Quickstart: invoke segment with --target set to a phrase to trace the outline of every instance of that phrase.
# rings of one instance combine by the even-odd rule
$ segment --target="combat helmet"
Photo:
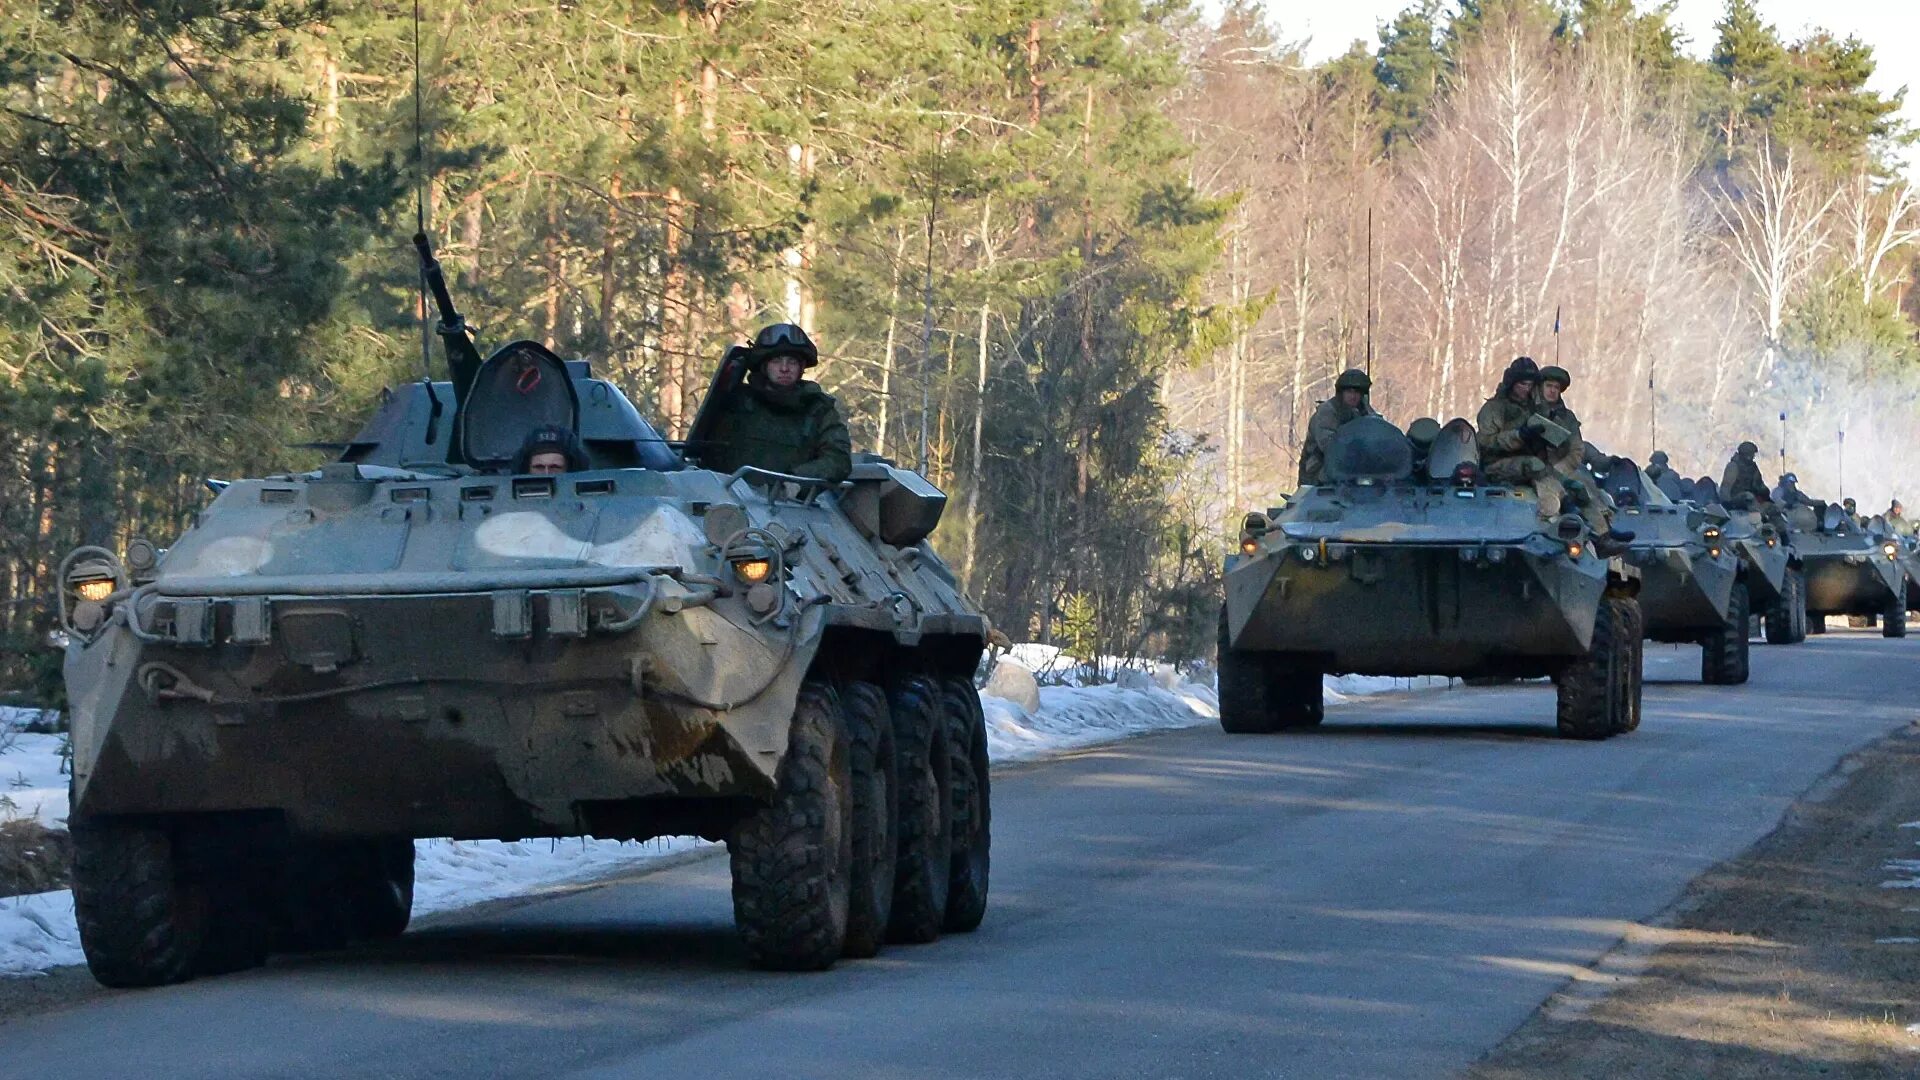
[[[1736,452],[1739,457],[1752,457],[1758,453],[1758,448],[1756,444],[1751,441],[1743,441],[1738,446]]]
[[[1539,382],[1558,382],[1561,386],[1563,391],[1571,385],[1570,376],[1565,369],[1556,365],[1551,365],[1539,370]]]
[[[1371,382],[1370,378],[1366,372],[1357,368],[1352,368],[1342,373],[1334,383],[1336,392],[1352,389],[1357,390],[1364,394],[1370,392]]]
[[[1669,458],[1667,453],[1662,450],[1654,450],[1649,458],[1649,464],[1665,467],[1669,465]]]
[[[790,323],[776,323],[763,328],[755,337],[749,352],[749,363],[756,366],[775,356],[786,355],[796,356],[801,359],[803,368],[811,368],[818,364],[818,349],[800,326]]]

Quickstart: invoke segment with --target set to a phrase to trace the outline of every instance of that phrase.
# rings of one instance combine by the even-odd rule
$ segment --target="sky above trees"
[[[1873,46],[1877,69],[1868,86],[1887,95],[1909,86],[1902,117],[1909,126],[1920,128],[1920,4],[1898,0],[1760,0],[1760,13],[1788,39],[1796,39],[1815,29],[1824,29],[1842,37],[1855,34]],[[1312,38],[1305,55],[1317,62],[1342,52],[1355,38],[1366,40],[1370,49],[1377,45],[1377,27],[1406,7],[1405,0],[1351,0],[1333,5],[1320,0],[1268,0],[1265,6],[1284,39]],[[1673,22],[1685,32],[1687,53],[1703,58],[1711,51],[1716,35],[1714,25],[1724,11],[1724,0],[1676,0]],[[1217,0],[1202,5],[1211,14],[1225,6]],[[1635,5],[1645,11],[1656,5],[1641,0]],[[1909,170],[1915,160],[1909,153]]]

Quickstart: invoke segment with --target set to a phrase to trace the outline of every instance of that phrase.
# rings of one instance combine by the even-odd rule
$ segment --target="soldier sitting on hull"
[[[1718,490],[1720,500],[1728,507],[1738,509],[1755,509],[1772,500],[1756,460],[1758,446],[1750,441],[1742,441],[1725,469]]]
[[[515,457],[511,470],[516,474],[553,475],[587,469],[589,462],[580,439],[570,428],[560,425],[544,425],[530,432]]]
[[[1299,465],[1298,483],[1303,486],[1319,483],[1326,461],[1326,454],[1336,432],[1343,425],[1362,416],[1377,415],[1368,402],[1371,384],[1369,375],[1359,369],[1348,369],[1336,379],[1334,396],[1319,403],[1310,421],[1306,441],[1302,447]]]
[[[1539,455],[1559,478],[1571,501],[1578,506],[1598,533],[1610,531],[1614,509],[1605,492],[1590,483],[1592,475],[1585,470],[1586,452],[1579,417],[1563,398],[1571,380],[1566,370],[1556,365],[1540,369],[1535,409],[1538,414],[1557,424],[1568,432],[1567,441],[1558,447],[1543,442],[1539,449]]]
[[[1545,446],[1532,393],[1539,379],[1539,369],[1531,357],[1516,357],[1503,374],[1498,390],[1480,407],[1475,425],[1483,475],[1491,481],[1512,486],[1530,485],[1537,493],[1541,514],[1551,517],[1560,514],[1566,491],[1558,475],[1542,456]]]
[[[1904,516],[1904,506],[1897,498],[1892,500],[1883,517],[1888,527],[1895,535],[1906,536],[1914,535],[1914,527]]]
[[[792,324],[776,324],[762,329],[746,353],[747,379],[724,400],[707,446],[701,450],[701,465],[725,473],[747,465],[775,472],[832,481],[846,480],[851,471],[851,440],[835,401],[818,383],[802,378],[804,370],[818,364],[818,350],[801,328]]]

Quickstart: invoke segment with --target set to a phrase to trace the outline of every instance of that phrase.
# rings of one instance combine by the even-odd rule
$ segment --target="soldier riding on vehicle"
[[[1738,509],[1754,509],[1772,500],[1756,460],[1758,446],[1750,441],[1742,441],[1725,469],[1718,490],[1719,498],[1725,506]]]
[[[1348,369],[1336,379],[1334,396],[1319,403],[1310,421],[1307,439],[1301,450],[1298,479],[1301,486],[1320,483],[1325,466],[1327,449],[1340,427],[1360,417],[1377,415],[1367,400],[1371,386],[1370,377],[1361,369]]]
[[[693,448],[704,467],[728,473],[744,466],[828,481],[844,481],[851,472],[851,441],[835,400],[817,383],[803,378],[804,370],[818,365],[817,348],[801,327],[782,322],[762,329],[742,358],[748,372],[743,383],[727,391],[724,400],[714,403],[714,420],[701,445]]]

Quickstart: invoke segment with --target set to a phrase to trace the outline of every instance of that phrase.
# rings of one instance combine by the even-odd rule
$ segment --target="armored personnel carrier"
[[[1716,505],[1706,509],[1673,501],[1646,477],[1632,460],[1614,457],[1601,483],[1618,508],[1619,524],[1636,535],[1625,558],[1641,572],[1638,600],[1648,640],[1702,645],[1702,682],[1732,686],[1746,682],[1749,674],[1749,639],[1751,600],[1749,569],[1733,539],[1726,535],[1732,517]]]
[[[1807,593],[1808,633],[1824,633],[1826,615],[1878,617],[1884,637],[1905,637],[1907,608],[1906,575],[1902,562],[1902,549],[1895,537],[1857,524],[1837,505],[1795,506],[1788,513],[1790,541],[1803,561]]]
[[[1323,720],[1322,676],[1331,673],[1553,678],[1558,688],[1557,729],[1567,738],[1600,739],[1633,729],[1639,722],[1641,630],[1634,569],[1595,554],[1588,525],[1575,513],[1544,521],[1532,489],[1483,484],[1471,425],[1458,418],[1442,428],[1425,419],[1412,426],[1425,437],[1418,443],[1378,416],[1344,424],[1330,446],[1324,482],[1301,489],[1281,507],[1246,516],[1237,550],[1227,558],[1220,628],[1220,714],[1225,731],[1250,734],[1317,725]]]
[[[74,897],[86,957],[98,981],[115,986],[156,985],[257,964],[273,950],[324,947],[400,933],[409,921],[415,838],[704,836],[729,846],[734,914],[752,963],[772,969],[806,969],[979,925],[987,900],[991,809],[983,717],[970,680],[990,629],[927,541],[946,500],[920,476],[869,457],[841,484],[744,468],[727,475],[701,469],[654,431],[617,387],[531,341],[512,342],[481,361],[422,241],[453,379],[397,386],[337,460],[314,471],[230,482],[166,550],[139,539],[123,554],[83,548],[65,560],[61,618],[71,636],[64,671],[72,705]],[[577,431],[582,459],[561,475],[515,474],[509,465],[529,431],[544,424]]]

